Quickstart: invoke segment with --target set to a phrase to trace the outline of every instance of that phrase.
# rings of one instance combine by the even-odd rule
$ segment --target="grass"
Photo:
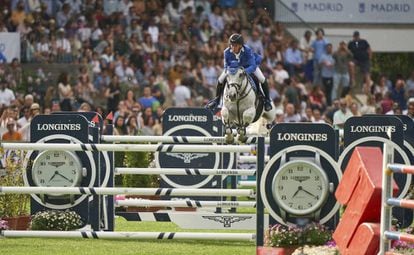
[[[0,238],[0,254],[17,255],[53,255],[68,255],[72,254],[81,255],[88,255],[92,254],[101,255],[110,255],[114,254],[125,255],[135,254],[144,255],[184,255],[189,254],[194,255],[198,254],[203,255],[227,255],[225,254],[251,255],[255,254],[255,244],[251,242],[202,241],[159,240],[152,241],[148,240],[104,240],[82,239],[51,239],[29,238],[6,238]],[[208,232],[203,230],[185,230],[178,228],[175,224],[168,222],[128,222],[122,218],[116,218],[116,231],[140,231],[181,232]],[[250,231],[224,231],[214,230],[209,232],[252,232]]]

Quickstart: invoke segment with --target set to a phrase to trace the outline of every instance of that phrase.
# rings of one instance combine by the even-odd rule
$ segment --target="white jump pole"
[[[255,241],[255,234],[247,233],[212,233],[190,232],[105,232],[101,231],[97,232],[89,231],[20,231],[8,230],[6,231],[2,231],[1,235],[6,237],[37,238],[79,238],[102,239],[136,239],[169,240],[173,239],[178,240],[208,240],[231,241]]]
[[[87,144],[51,143],[0,143],[0,147],[6,149],[31,150],[44,150],[67,151],[135,151],[158,152],[191,152],[195,153],[206,152],[210,153],[223,152],[231,153],[234,152],[246,152],[248,153],[252,151],[252,147],[248,145],[202,145],[204,146],[196,145],[180,145],[146,144]]]
[[[95,195],[150,195],[173,196],[250,196],[254,194],[254,190],[244,189],[200,189],[182,188],[178,189],[174,188],[108,188],[98,187],[94,188],[90,187],[32,187],[10,186],[2,186],[0,189],[0,195],[5,194],[54,194]]]
[[[131,206],[140,207],[187,207],[191,208],[214,207],[239,207],[256,208],[256,202],[242,201],[241,202],[235,201],[209,201],[187,200],[159,200],[137,199],[127,199],[125,200],[117,200],[114,204],[118,207],[133,207]]]
[[[257,157],[255,156],[245,156],[241,155],[237,157],[237,161],[240,163],[256,163],[257,159]],[[270,158],[269,156],[265,156],[265,162],[268,162]]]
[[[121,135],[117,136],[109,135],[102,136],[102,141],[107,142],[128,142],[151,143],[184,143],[186,144],[197,143],[201,144],[206,143],[226,143],[226,138],[218,136],[207,137],[197,136],[133,136]],[[252,144],[257,143],[257,137],[248,137],[245,143],[248,144]],[[265,137],[265,143],[269,143],[270,139],[269,137]],[[235,141],[238,142],[237,138],[236,136]]]
[[[248,187],[256,187],[256,181],[239,181],[238,184],[239,186]]]
[[[118,167],[120,168],[115,168],[115,174],[147,174],[149,175],[154,174],[177,175],[240,175],[253,176],[256,174],[256,170],[248,169],[207,169],[185,168],[124,168]]]

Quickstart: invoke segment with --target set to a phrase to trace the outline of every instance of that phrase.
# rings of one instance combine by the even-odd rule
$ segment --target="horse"
[[[246,73],[242,67],[238,67],[236,68],[229,68],[226,70],[227,74],[223,96],[223,106],[221,110],[222,121],[225,127],[226,136],[226,143],[234,143],[233,127],[236,127],[238,135],[239,135],[238,140],[243,143],[247,140],[246,129],[250,125],[258,121],[263,116],[267,123],[267,128],[274,119],[276,112],[275,107],[272,102],[273,110],[266,112],[264,110],[262,98],[259,98],[260,92],[256,93],[254,82],[252,78]],[[257,90],[259,90],[261,86],[257,86]]]

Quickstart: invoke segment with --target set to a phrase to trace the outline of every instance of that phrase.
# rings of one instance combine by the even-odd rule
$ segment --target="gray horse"
[[[234,139],[232,128],[235,126],[239,135],[238,139],[241,143],[247,141],[246,130],[247,127],[261,118],[259,117],[264,117],[267,123],[270,124],[274,119],[276,111],[274,105],[271,111],[265,112],[263,109],[263,102],[258,96],[258,95],[253,88],[253,80],[249,78],[244,69],[239,67],[240,68],[228,69],[227,71],[226,84],[223,95],[223,106],[221,110],[222,120],[225,126],[226,132],[226,143],[233,143]]]

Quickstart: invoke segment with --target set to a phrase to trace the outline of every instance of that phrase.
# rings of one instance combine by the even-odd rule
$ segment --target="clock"
[[[282,165],[275,174],[272,183],[273,191],[273,195],[283,214],[287,213],[293,217],[297,216],[302,217],[313,216],[318,213],[328,196],[329,188],[328,177],[322,168],[316,164],[308,160],[301,159],[297,159],[288,162]]]
[[[67,151],[43,151],[36,157],[33,163],[32,171],[32,175],[33,181],[36,186],[49,187],[70,187],[79,186],[82,180],[84,173],[81,161],[75,153]]]

